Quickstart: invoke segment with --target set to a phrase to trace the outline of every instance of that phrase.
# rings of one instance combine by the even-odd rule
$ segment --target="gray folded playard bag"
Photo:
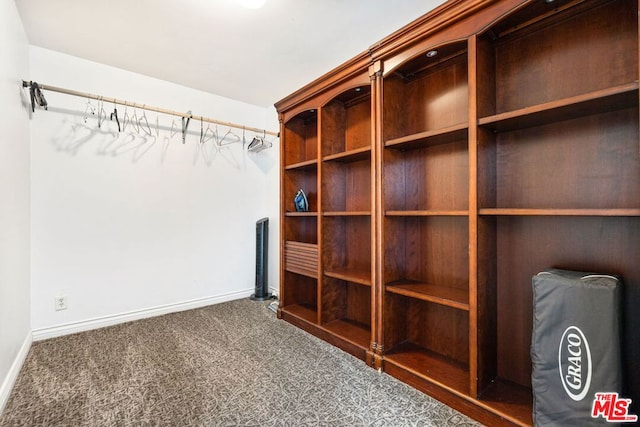
[[[535,275],[532,280],[534,307],[531,351],[532,367],[533,412],[534,426],[574,426],[611,425],[606,418],[611,402],[599,402],[597,418],[591,415],[597,393],[622,393],[621,308],[622,282],[618,277],[607,275],[552,269]]]

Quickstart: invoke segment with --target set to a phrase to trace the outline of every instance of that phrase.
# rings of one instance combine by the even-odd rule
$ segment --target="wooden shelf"
[[[339,320],[335,320],[323,325],[323,328],[347,341],[351,342],[353,344],[366,350],[368,349],[371,341],[371,331],[368,326],[346,319],[341,319]]]
[[[452,288],[440,286],[413,281],[406,281],[404,280],[388,283],[385,288],[387,292],[397,294],[454,308],[466,311],[469,311],[468,295],[468,291]]]
[[[386,216],[443,216],[468,216],[469,212],[465,210],[412,210],[406,211],[394,210],[390,210],[385,212]]]
[[[464,123],[436,130],[422,132],[386,141],[385,147],[402,150],[407,150],[437,145],[446,144],[466,139],[468,134],[468,124]]]
[[[325,270],[323,275],[333,278],[350,282],[360,284],[366,286],[371,286],[371,271],[360,271],[349,269],[332,269],[330,270]]]
[[[328,217],[333,216],[331,217],[340,216],[371,216],[371,211],[334,211],[330,212],[325,212],[321,215]]]
[[[352,162],[369,159],[371,158],[371,147],[364,147],[346,151],[326,156],[323,159],[323,161],[350,162]]]
[[[504,208],[484,208],[479,210],[479,215],[496,216],[594,216],[617,217],[636,217],[640,216],[640,209],[538,209]]]
[[[487,389],[483,391],[480,397],[481,402],[516,424],[525,425],[532,425],[532,403],[533,399],[531,389],[506,381],[498,379],[493,382]]]
[[[318,216],[318,212],[299,212],[295,211],[297,212],[285,212],[285,216],[288,217],[316,217]]]
[[[292,315],[308,322],[316,324],[317,322],[317,309],[309,305],[297,304],[292,304],[281,309]]]
[[[389,363],[397,366],[438,385],[444,388],[466,395],[469,393],[469,373],[467,368],[458,362],[452,360],[429,350],[409,342],[404,342],[385,353],[385,364]]]
[[[567,98],[490,116],[479,119],[479,125],[499,132],[525,128],[562,121],[604,112],[638,106],[638,81],[634,82]]]
[[[312,169],[317,168],[317,159],[313,159],[311,160],[305,161],[288,165],[283,168],[286,170],[299,170]]]

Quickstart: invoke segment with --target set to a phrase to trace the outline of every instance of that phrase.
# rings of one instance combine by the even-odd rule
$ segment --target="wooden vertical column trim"
[[[284,202],[281,195],[280,200],[280,221],[279,242],[280,256],[279,269],[280,273],[279,282],[279,297],[280,301],[278,306],[277,315],[278,318],[282,318],[282,308],[287,304],[287,297],[284,284],[285,276],[285,262],[284,253],[285,231],[285,209]],[[280,132],[280,175],[279,180],[280,184],[280,195],[284,194],[284,179],[285,151],[286,137],[283,114],[279,112],[278,116]]]
[[[373,145],[372,149],[373,173],[374,204],[372,213],[374,221],[374,234],[372,242],[374,266],[374,271],[372,284],[374,289],[374,295],[372,319],[375,323],[375,340],[377,344],[375,349],[376,369],[382,369],[383,365],[384,345],[384,274],[383,259],[384,255],[383,248],[383,175],[382,171],[383,155],[383,66],[381,61],[376,61],[370,68],[370,73],[372,80],[372,91],[374,99],[372,106],[372,131]]]
[[[469,361],[470,395],[475,399],[478,395],[478,294],[477,290],[478,282],[478,171],[478,102],[477,91],[478,87],[477,58],[477,35],[472,35],[468,42],[469,115],[468,145],[469,163]]]
[[[375,369],[376,363],[376,352],[378,344],[377,336],[378,332],[377,321],[378,316],[377,311],[377,297],[378,291],[376,286],[377,268],[376,233],[376,190],[377,186],[376,177],[376,157],[377,159],[376,146],[376,75],[375,68],[372,64],[368,69],[368,73],[370,78],[371,93],[370,108],[370,123],[371,133],[370,144],[371,148],[370,169],[371,218],[370,223],[371,228],[370,243],[371,251],[370,255],[371,263],[371,315],[370,319],[371,323],[371,336],[369,348],[367,352],[367,364]]]
[[[317,174],[316,178],[317,198],[317,243],[318,247],[317,280],[316,286],[317,290],[317,301],[316,305],[317,311],[316,323],[322,325],[322,315],[323,303],[322,299],[323,289],[323,245],[322,224],[323,220],[322,211],[322,118],[323,108],[318,108],[316,112],[317,116],[316,131],[317,139]]]

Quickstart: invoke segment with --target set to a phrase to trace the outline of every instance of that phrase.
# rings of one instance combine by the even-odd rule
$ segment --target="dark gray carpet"
[[[389,376],[369,368],[361,361],[318,339],[280,320],[262,303],[246,299],[153,318],[34,343],[0,421],[0,426],[128,426],[148,425],[169,426],[467,426],[476,424],[464,416]]]

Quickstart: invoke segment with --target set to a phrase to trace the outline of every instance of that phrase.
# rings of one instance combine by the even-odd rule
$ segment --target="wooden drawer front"
[[[285,241],[285,270],[317,279],[318,273],[318,249],[317,244],[313,244],[290,241]]]

